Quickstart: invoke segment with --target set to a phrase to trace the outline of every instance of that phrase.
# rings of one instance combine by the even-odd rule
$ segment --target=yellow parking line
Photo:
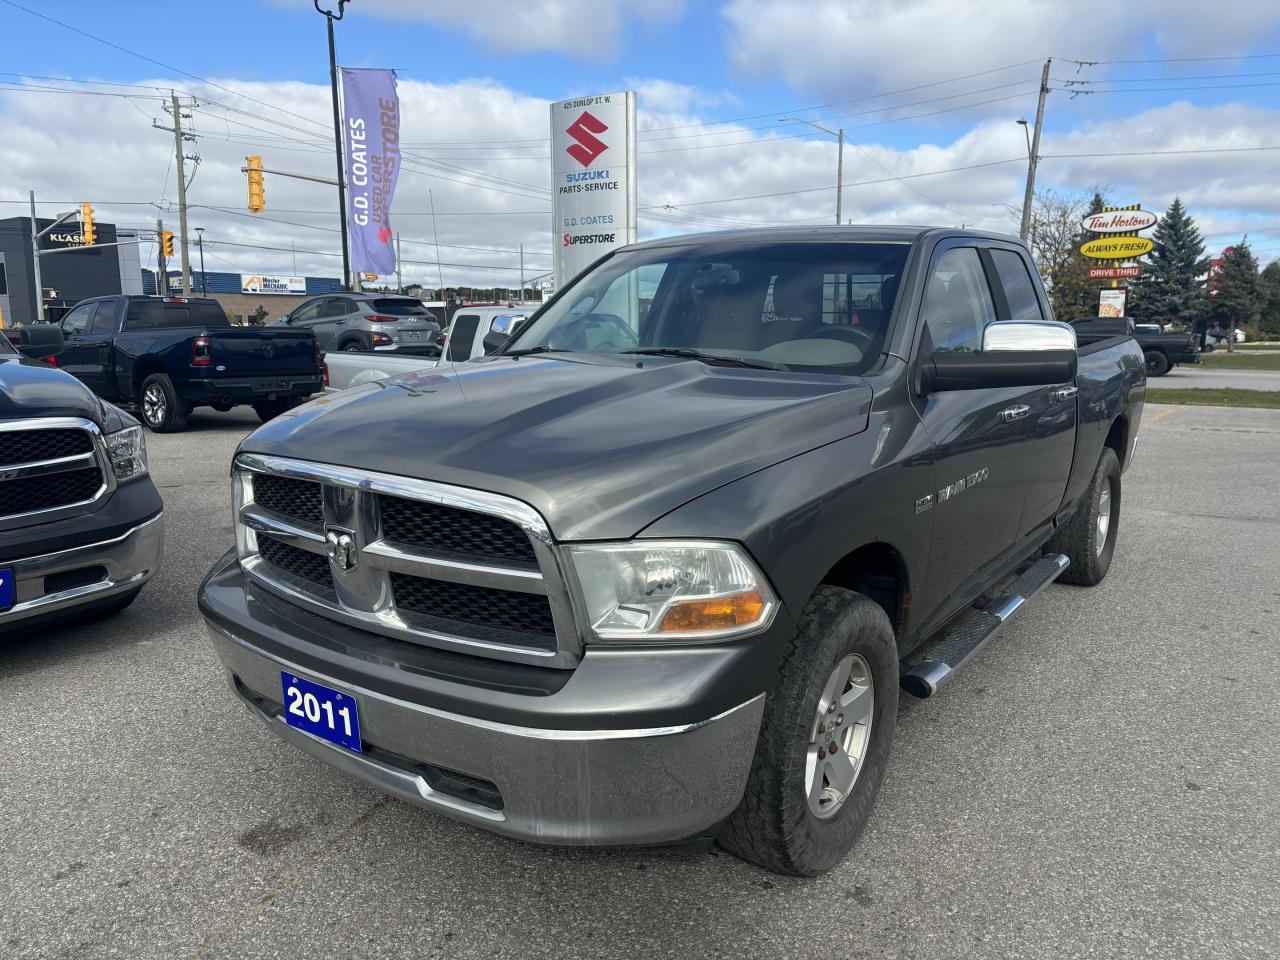
[[[1185,408],[1181,406],[1178,406],[1171,409],[1163,411],[1151,417],[1145,419],[1145,422],[1151,423],[1172,414],[1180,411]]]

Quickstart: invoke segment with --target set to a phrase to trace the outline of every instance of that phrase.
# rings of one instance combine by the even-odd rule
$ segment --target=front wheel
[[[142,382],[140,393],[142,420],[154,432],[175,432],[183,429],[192,410],[178,398],[170,378],[164,374],[151,374]]]
[[[1050,553],[1061,553],[1068,557],[1070,564],[1058,579],[1062,582],[1087,586],[1094,586],[1105,578],[1113,556],[1119,528],[1121,497],[1121,476],[1118,458],[1114,450],[1108,447],[1104,450],[1078,511],[1055,534],[1047,548]]]
[[[1153,350],[1145,352],[1145,364],[1148,377],[1159,377],[1164,375],[1170,370],[1170,361],[1166,354],[1157,350]]]
[[[765,706],[762,725],[743,801],[725,826],[719,843],[739,856],[779,873],[813,876],[832,868],[851,848],[869,817],[888,762],[898,703],[899,664],[893,630],[883,609],[864,595],[823,584],[810,599]]]

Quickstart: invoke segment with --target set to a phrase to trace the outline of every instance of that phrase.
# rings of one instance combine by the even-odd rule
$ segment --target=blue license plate
[[[16,594],[13,568],[0,568],[0,611],[6,611],[14,605]]]
[[[354,697],[288,672],[281,672],[284,701],[284,716],[290,726],[357,753],[362,752],[356,701]]]

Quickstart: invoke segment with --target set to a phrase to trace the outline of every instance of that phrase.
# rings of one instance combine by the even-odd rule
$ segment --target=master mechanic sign
[[[577,98],[551,104],[555,278],[559,289],[596,259],[616,247],[636,242],[635,134],[636,130],[636,93],[624,92]]]

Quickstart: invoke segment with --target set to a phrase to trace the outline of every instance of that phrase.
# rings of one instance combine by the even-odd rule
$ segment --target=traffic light
[[[165,230],[162,234],[162,245],[163,255],[167,258],[174,256],[174,235],[171,231]]]
[[[93,246],[96,240],[96,230],[94,220],[94,210],[88,202],[84,202],[80,206],[82,230],[83,244],[87,246]]]
[[[259,213],[265,211],[265,195],[261,156],[247,156],[246,161],[246,169],[248,181],[248,208],[250,212]]]

